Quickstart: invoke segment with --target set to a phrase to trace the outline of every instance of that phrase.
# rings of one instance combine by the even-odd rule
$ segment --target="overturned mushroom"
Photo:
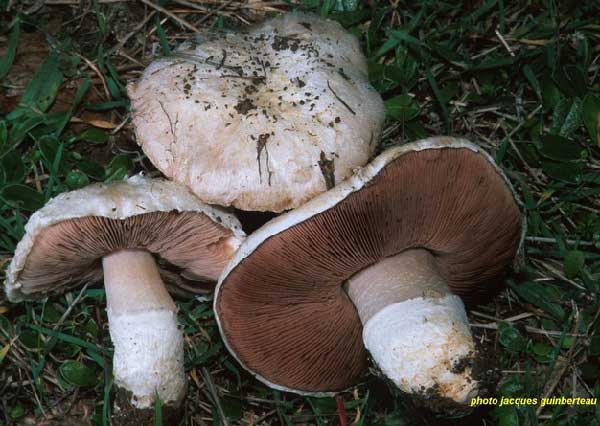
[[[350,178],[304,205],[269,222],[246,240],[222,273],[215,298],[215,312],[226,345],[243,366],[261,380],[275,388],[305,394],[320,394],[342,390],[356,383],[365,371],[368,350],[380,371],[402,391],[445,405],[463,406],[479,392],[478,378],[472,368],[476,352],[461,297],[470,301],[491,292],[515,257],[522,241],[523,218],[508,181],[490,157],[476,146],[464,140],[451,138],[432,138],[387,150]]]
[[[57,196],[31,217],[8,270],[5,284],[8,297],[14,302],[65,290],[80,284],[104,279],[110,335],[114,345],[113,373],[117,391],[117,403],[113,419],[116,424],[123,424],[130,419],[146,419],[153,417],[155,394],[159,395],[165,409],[165,416],[177,417],[177,410],[184,398],[186,385],[183,361],[183,339],[177,325],[176,306],[166,290],[164,281],[190,289],[202,281],[215,281],[222,269],[244,237],[237,220],[234,216],[202,203],[184,187],[172,182],[135,177],[123,182],[93,185]]]
[[[294,208],[349,176],[353,169],[366,163],[376,148],[384,116],[384,107],[380,96],[368,83],[366,61],[355,38],[344,30],[338,23],[307,14],[293,13],[275,18],[244,32],[225,32],[182,44],[173,55],[153,62],[138,81],[129,85],[128,92],[132,102],[133,120],[138,142],[156,167],[171,179],[186,184],[205,202],[247,210],[278,212]]]

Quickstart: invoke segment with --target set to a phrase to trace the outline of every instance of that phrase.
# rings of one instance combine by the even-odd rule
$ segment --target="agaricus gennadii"
[[[345,389],[357,382],[365,370],[368,352],[382,373],[402,391],[436,403],[437,408],[467,404],[479,391],[478,378],[471,366],[477,353],[461,297],[471,300],[493,289],[507,267],[514,261],[522,242],[524,221],[511,186],[492,158],[477,146],[462,139],[443,137],[422,140],[387,150],[347,180],[295,210],[279,216],[248,237],[222,272],[213,304],[224,342],[242,366],[271,387],[296,393],[321,395]]]
[[[245,237],[236,218],[230,214],[202,203],[186,188],[173,182],[137,176],[116,183],[91,185],[82,189],[58,195],[32,216],[26,226],[26,234],[19,243],[7,272],[5,287],[9,299],[14,302],[43,296],[89,282],[104,280],[109,328],[114,347],[113,370],[115,384],[119,390],[113,420],[114,424],[126,424],[133,419],[141,420],[153,417],[155,394],[161,399],[165,416],[177,417],[177,409],[185,397],[186,382],[183,361],[184,354],[183,339],[177,325],[176,308],[162,280],[170,281],[175,276],[174,284],[185,283],[188,289],[199,281],[215,281],[226,263]]]
[[[377,145],[384,116],[384,105],[379,95],[368,83],[366,62],[355,37],[345,31],[338,23],[303,13],[290,13],[267,21],[261,25],[242,32],[226,32],[182,44],[173,55],[153,61],[138,81],[129,85],[128,92],[131,99],[137,141],[154,165],[168,177],[190,187],[200,199],[208,203],[235,207],[243,210],[279,212],[294,208],[352,174],[353,169],[367,163]]]

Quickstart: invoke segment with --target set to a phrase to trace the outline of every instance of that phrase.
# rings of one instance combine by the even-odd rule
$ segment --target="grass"
[[[599,2],[499,1],[306,0],[301,3],[191,0],[153,1],[0,1],[0,267],[6,268],[29,215],[54,195],[97,181],[113,181],[140,170],[157,174],[133,141],[125,89],[126,82],[137,77],[154,55],[166,53],[196,28],[234,27],[258,21],[266,15],[295,8],[311,10],[337,20],[359,37],[370,60],[370,78],[385,99],[388,117],[382,147],[437,134],[461,135],[478,142],[491,151],[508,174],[527,208],[526,268],[508,278],[506,289],[486,305],[473,307],[469,316],[477,337],[493,346],[501,376],[499,396],[600,396],[600,303],[598,296],[600,270],[600,7]],[[111,348],[101,287],[92,284],[74,292],[33,303],[11,305],[0,296],[0,425],[108,425],[111,395]],[[180,320],[186,336],[186,366],[190,383],[186,409],[186,425],[233,424],[337,424],[336,400],[299,397],[270,390],[243,372],[221,344],[209,301],[180,299]],[[505,425],[600,425],[600,408],[568,405],[483,407],[466,419],[434,420],[404,401],[392,398],[386,386],[373,376],[343,396],[350,423],[361,425],[460,424]]]

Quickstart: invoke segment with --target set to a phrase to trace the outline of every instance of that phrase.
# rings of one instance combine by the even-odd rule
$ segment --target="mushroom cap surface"
[[[517,199],[508,180],[486,152],[466,140],[438,136],[389,149],[345,181],[297,209],[276,218],[251,235],[240,247],[221,275],[214,300],[216,317],[226,346],[244,367],[262,381],[275,388],[302,394],[324,394],[345,389],[359,380],[367,365],[367,353],[362,342],[362,325],[355,307],[342,287],[347,279],[370,265],[411,248],[425,248],[433,254],[436,264],[452,292],[468,300],[473,300],[494,291],[505,270],[520,257],[525,225]]]
[[[138,143],[156,167],[168,177],[189,187],[204,202],[248,210],[278,212],[296,207],[351,175],[354,168],[364,165],[372,155],[377,145],[385,113],[382,98],[368,83],[366,61],[354,36],[346,32],[338,23],[302,13],[290,13],[267,21],[246,31],[211,34],[182,44],[173,55],[153,61],[138,81],[129,85],[128,92],[132,102],[133,118]]]
[[[102,280],[102,257],[116,250],[132,248],[146,249],[158,257],[162,277],[169,283],[193,292],[198,290],[196,286],[202,281],[215,281],[224,266],[245,237],[235,216],[201,202],[184,186],[162,179],[151,179],[138,175],[121,182],[93,184],[79,190],[63,193],[50,200],[44,207],[33,214],[25,227],[25,234],[19,243],[6,273],[5,288],[8,298],[13,302],[72,287],[85,282]]]

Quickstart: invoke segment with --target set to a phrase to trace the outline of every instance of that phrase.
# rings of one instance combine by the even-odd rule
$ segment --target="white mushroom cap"
[[[79,190],[63,193],[50,200],[46,205],[31,216],[25,228],[25,234],[17,246],[12,260],[6,272],[5,287],[8,298],[14,302],[33,297],[36,293],[51,289],[50,283],[42,288],[34,288],[24,284],[20,279],[29,257],[39,241],[38,237],[54,225],[67,221],[90,217],[97,217],[121,220],[140,215],[156,212],[192,212],[201,213],[209,218],[231,236],[224,243],[232,254],[245,237],[240,224],[235,216],[220,209],[204,204],[185,187],[174,182],[158,179],[151,179],[138,175],[121,182],[93,184]]]
[[[384,117],[384,105],[378,93],[369,85],[366,73],[366,62],[356,39],[337,23],[309,15],[295,13],[273,19],[247,32],[225,34],[181,45],[173,56],[154,61],[136,83],[130,84],[128,91],[131,99],[137,140],[156,167],[170,178],[187,185],[205,202],[248,210],[279,211],[294,208],[351,175],[354,168],[364,165],[375,150]]]
[[[319,53],[330,62],[345,68],[349,63],[357,71],[367,74],[367,62],[361,50],[358,40],[340,25],[334,21],[323,19],[313,14],[294,12],[281,15],[264,23],[256,28],[255,32],[267,35],[275,32],[280,36],[297,38],[307,42],[318,44]]]

